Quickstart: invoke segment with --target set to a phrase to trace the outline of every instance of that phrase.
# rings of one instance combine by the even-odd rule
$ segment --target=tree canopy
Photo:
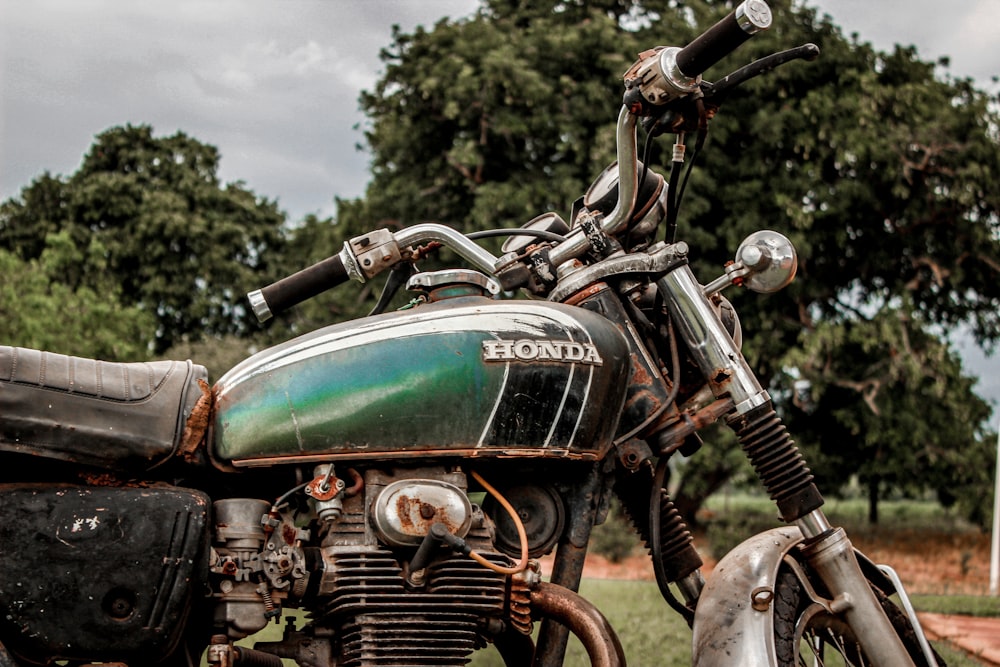
[[[77,171],[68,178],[43,174],[21,192],[21,196],[0,204],[0,246],[29,264],[42,258],[54,234],[72,243],[80,261],[68,263],[59,281],[74,293],[110,281],[124,308],[136,308],[150,315],[154,324],[138,348],[148,345],[158,354],[187,337],[245,333],[253,327],[243,302],[246,287],[273,275],[273,262],[281,257],[283,216],[274,203],[258,197],[239,183],[222,185],[217,177],[219,151],[180,132],[168,137],[155,137],[149,125],[110,128],[99,135]],[[21,311],[19,317],[31,317],[31,312]]]
[[[119,298],[119,286],[107,277],[100,278],[96,284],[74,286],[64,281],[65,276],[72,275],[84,262],[101,263],[103,254],[96,241],[83,250],[77,248],[66,232],[49,234],[39,258],[26,261],[6,250],[0,248],[0,273],[4,278],[0,285],[0,341],[25,347],[57,351],[67,354],[106,359],[141,359],[147,355],[146,343],[155,326],[154,317],[136,307],[121,305]]]

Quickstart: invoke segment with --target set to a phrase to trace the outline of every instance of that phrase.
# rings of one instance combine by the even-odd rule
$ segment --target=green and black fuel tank
[[[499,301],[472,295],[326,327],[256,354],[229,371],[215,386],[214,455],[218,460],[240,466],[342,459],[377,460],[422,457],[512,457],[598,459],[611,447],[625,399],[631,365],[627,341],[619,329],[602,316],[577,307],[539,301]]]

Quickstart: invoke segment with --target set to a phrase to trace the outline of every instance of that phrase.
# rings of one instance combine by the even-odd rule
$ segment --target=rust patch
[[[187,462],[193,462],[197,450],[204,442],[204,437],[209,424],[213,407],[213,395],[207,382],[199,377],[197,381],[202,393],[192,410],[191,414],[186,422],[178,452]]]
[[[728,371],[724,369],[719,369],[712,378],[712,382],[718,385],[720,385],[724,383],[730,379],[730,375]]]
[[[456,522],[449,514],[445,507],[441,507],[422,501],[418,498],[401,495],[397,499],[395,504],[400,530],[408,535],[423,536],[429,533],[432,525],[438,523],[443,524],[449,532],[455,533],[461,526],[461,522]]]
[[[633,370],[632,383],[645,386],[651,384],[652,378],[644,366],[635,359],[633,354]]]
[[[331,475],[328,480],[325,475],[320,475],[310,482],[306,488],[306,493],[315,499],[321,501],[326,501],[335,498],[340,492],[342,485],[337,477]],[[326,491],[323,490],[324,482],[327,486]]]
[[[86,472],[78,472],[76,476],[88,486],[119,488],[123,487],[134,488],[152,488],[161,485],[155,481],[137,480],[125,480],[120,478],[113,473],[109,472],[96,473]],[[171,485],[165,485],[167,488]]]
[[[599,282],[591,285],[563,300],[563,302],[569,305],[577,305],[581,302],[607,288],[607,283],[603,282]]]
[[[406,531],[411,532],[414,526],[410,512],[410,497],[401,494],[396,501],[396,509],[400,524]]]
[[[87,485],[92,486],[115,487],[119,487],[125,484],[111,473],[90,473],[82,472],[78,475]]]

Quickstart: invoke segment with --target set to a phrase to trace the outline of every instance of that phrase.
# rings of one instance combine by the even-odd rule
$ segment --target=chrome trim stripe
[[[479,448],[485,445],[487,435],[491,430],[501,404],[504,400],[510,374],[510,362],[505,362],[504,367],[504,373],[502,385],[498,393],[498,397],[485,424],[482,432],[476,447]]]
[[[379,319],[374,322],[363,322],[357,327],[345,327],[339,331],[318,331],[315,335],[305,334],[304,339],[293,339],[261,352],[233,368],[219,380],[220,394],[224,396],[226,387],[237,384],[262,373],[267,373],[334,350],[342,350],[382,340],[386,329],[396,329],[395,337],[473,330],[491,330],[481,306],[466,306],[447,311],[436,310],[425,314],[420,314],[403,324],[394,318]],[[526,334],[545,335],[545,325],[554,323],[580,330],[584,327],[570,314],[545,304],[525,306],[525,302],[490,302],[489,307],[494,310],[504,309],[498,316],[517,317],[518,328]],[[509,326],[498,326],[497,329],[506,330]]]
[[[585,410],[583,409],[587,404],[590,392],[593,385],[594,366],[590,366],[586,387],[581,402],[581,409],[578,415],[577,421],[567,443],[567,448],[572,448],[574,444],[576,436],[585,415]]]
[[[549,448],[556,428],[561,420],[565,407],[566,402],[573,387],[573,382],[576,371],[577,364],[573,362],[570,366],[570,370],[559,406],[551,423],[549,431],[542,445],[543,448]]]

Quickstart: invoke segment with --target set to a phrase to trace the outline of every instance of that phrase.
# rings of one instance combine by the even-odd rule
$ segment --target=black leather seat
[[[146,470],[168,459],[180,446],[186,425],[203,390],[208,370],[189,361],[170,361],[113,363],[9,346],[0,346],[0,450],[32,454],[115,470]]]

